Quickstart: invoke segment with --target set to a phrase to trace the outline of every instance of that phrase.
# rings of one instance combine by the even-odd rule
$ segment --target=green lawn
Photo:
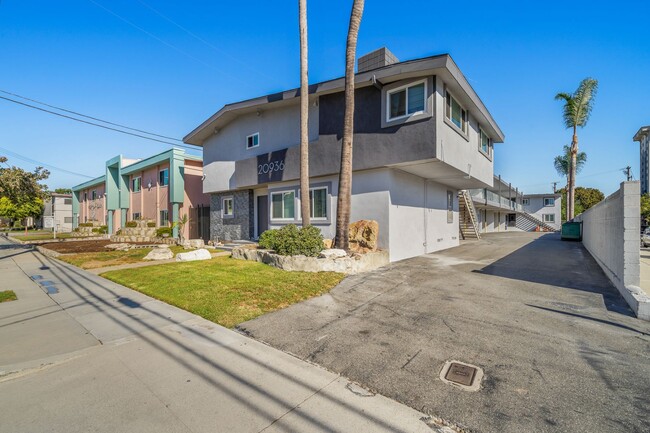
[[[196,314],[227,327],[233,327],[240,323],[266,313],[283,308],[300,301],[328,292],[344,278],[343,274],[329,272],[313,273],[284,271],[261,263],[234,259],[227,257],[220,257],[207,261],[202,261],[168,264],[108,272],[101,275],[105,278]]]
[[[110,251],[83,253],[71,254],[67,254],[57,257],[61,260],[83,269],[93,269],[111,266],[141,262],[146,255],[153,249],[151,248],[141,248],[125,251]],[[169,246],[174,254],[181,252],[185,252],[184,248],[180,246]]]
[[[11,290],[6,290],[4,291],[0,291],[0,303],[5,302],[17,300],[16,294]]]
[[[52,232],[42,232],[40,233],[36,233],[24,235],[12,235],[12,239],[13,238],[23,241],[33,241],[46,240],[50,240],[54,239]],[[73,234],[69,233],[57,233],[57,239],[71,238]]]

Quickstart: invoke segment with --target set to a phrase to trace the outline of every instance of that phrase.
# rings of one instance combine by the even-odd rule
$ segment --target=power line
[[[192,150],[196,150],[196,148],[183,144],[175,143],[154,138],[142,135],[107,126],[66,115],[29,104],[9,98],[0,95],[0,99],[2,99],[21,105],[51,114],[79,122],[124,134],[142,138],[148,140],[171,145],[173,146],[186,148]]]
[[[177,141],[182,142],[182,140],[176,138],[149,132],[144,130],[138,129],[115,123],[87,115],[63,108],[48,104],[44,102],[33,99],[13,93],[0,89],[0,92],[6,94],[20,98],[29,101],[58,110],[76,115],[82,117],[90,119],[111,125],[117,126],[126,129],[150,135],[158,137]]]
[[[0,146],[0,150],[13,158],[19,159],[33,164],[54,170],[90,179],[94,178],[85,174],[79,173],[72,171],[39,161],[30,158],[1,147]]]

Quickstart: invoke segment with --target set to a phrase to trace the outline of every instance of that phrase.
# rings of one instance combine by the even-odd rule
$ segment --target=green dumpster
[[[582,222],[567,222],[562,224],[561,233],[561,239],[564,240],[582,241]]]

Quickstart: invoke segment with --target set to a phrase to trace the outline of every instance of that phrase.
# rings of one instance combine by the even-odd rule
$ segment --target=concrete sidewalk
[[[28,248],[0,242],[0,290],[12,288],[18,295],[17,301],[0,304],[0,405],[3,409],[1,430],[15,432],[209,432],[414,432],[451,431],[434,426],[423,414],[379,395],[370,393],[340,376],[181,310],[35,252]]]

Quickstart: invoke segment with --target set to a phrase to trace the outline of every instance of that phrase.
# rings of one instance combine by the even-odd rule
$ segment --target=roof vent
[[[358,73],[360,73],[390,65],[399,62],[396,56],[385,47],[379,49],[358,58],[357,65]]]

